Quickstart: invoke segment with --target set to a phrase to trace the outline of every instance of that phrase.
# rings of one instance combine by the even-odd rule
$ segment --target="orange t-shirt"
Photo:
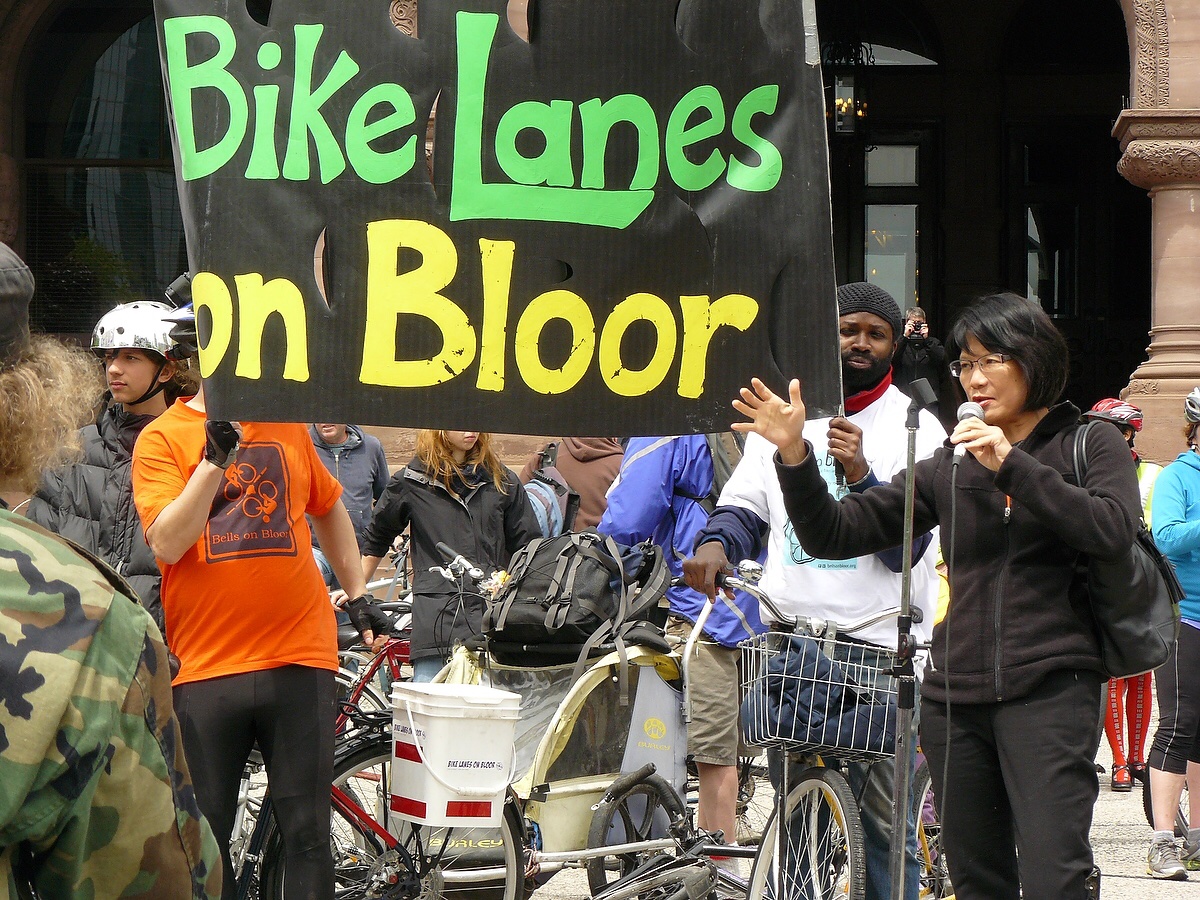
[[[304,426],[297,424],[243,423],[243,441],[215,497],[202,537],[173,565],[158,561],[163,573],[161,592],[170,647],[183,664],[174,684],[295,664],[337,670],[336,619],[311,550],[311,533],[304,514],[325,515],[338,500],[342,489],[322,463]],[[135,446],[132,473],[134,499],[144,527],[149,529],[163,509],[179,496],[205,453],[205,415],[179,400],[143,430]]]

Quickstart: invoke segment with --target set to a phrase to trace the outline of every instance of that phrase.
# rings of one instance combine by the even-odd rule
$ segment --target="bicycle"
[[[706,854],[726,851],[708,835],[694,830],[686,808],[672,786],[655,774],[651,763],[610,783],[593,806],[586,848],[581,840],[562,850],[540,844],[525,822],[526,802],[509,790],[500,825],[494,828],[450,829],[411,826],[394,813],[389,769],[392,763],[391,715],[366,712],[347,704],[348,725],[339,733],[335,783],[332,793],[332,841],[339,898],[440,896],[442,889],[462,898],[520,900],[539,866],[545,874],[567,865],[585,866],[597,893],[607,889],[609,878],[636,872],[659,855],[676,856],[688,862],[655,865],[659,888],[646,896],[671,896],[666,871],[690,869],[674,879],[692,886],[705,879],[744,896],[745,881],[715,870]],[[583,707],[594,702],[613,713],[618,709],[613,671],[616,655],[605,655],[567,690],[563,702],[550,700],[560,717],[577,716]],[[543,756],[532,801],[543,812],[587,809],[570,796],[548,804],[546,799],[570,784],[569,794],[580,786],[569,774],[544,768],[550,764]],[[262,854],[262,900],[282,896],[281,843],[268,817],[269,831]],[[627,649],[631,689],[654,680],[658,666],[675,666],[679,659],[635,646]],[[465,589],[467,581],[477,584],[483,574],[456,554],[447,567]],[[553,837],[561,842],[563,832],[556,824]],[[751,847],[739,851],[748,858],[756,851]],[[612,840],[614,825],[623,837]],[[591,804],[585,792],[577,799]]]
[[[408,624],[411,620],[411,604],[407,601],[379,603],[380,610],[395,616],[393,630],[383,648],[375,655],[363,654],[353,648],[361,641],[353,626],[338,627],[340,669],[336,674],[338,706],[335,734],[354,727],[356,721],[349,711],[390,713],[391,701],[374,686],[376,675],[384,675],[392,681],[405,680],[400,668],[408,662]],[[273,817],[271,802],[264,775],[264,762],[255,749],[247,762],[239,790],[238,804],[230,846],[230,855],[238,900],[252,900],[260,895],[260,864],[268,837],[268,825]],[[369,584],[368,589],[377,589],[387,581]],[[354,668],[347,668],[348,658],[353,660]]]
[[[743,684],[749,721],[742,722],[749,742],[781,753],[775,807],[766,825],[750,874],[748,896],[862,899],[865,895],[865,842],[859,808],[847,775],[850,762],[875,762],[893,755],[886,729],[889,714],[894,728],[896,687],[891,674],[894,653],[842,637],[895,617],[900,610],[891,609],[856,623],[838,624],[816,617],[785,615],[752,580],[729,576],[725,585],[746,591],[759,600],[775,622],[792,625],[791,632],[770,632],[743,643]],[[787,691],[810,698],[810,706],[785,707]],[[767,702],[772,690],[778,694],[777,706]],[[833,697],[850,698],[844,706]],[[820,721],[814,714],[834,714]]]
[[[401,900],[452,895],[463,900],[519,900],[524,894],[524,825],[510,792],[499,827],[463,828],[412,825],[393,813],[390,775],[393,750],[391,735],[392,715],[390,701],[380,709],[363,709],[375,704],[370,683],[379,670],[399,675],[399,667],[407,661],[407,641],[394,636],[353,678],[341,703],[335,749],[334,779],[331,788],[331,847],[335,870],[335,898],[387,898]],[[267,796],[259,813],[246,863],[252,867],[239,876],[239,887],[256,883],[260,900],[284,897],[285,877],[283,844]],[[463,591],[480,580],[483,574],[456,554],[444,569]]]
[[[923,754],[919,754],[919,763],[912,782],[912,798],[918,824],[918,837],[919,853],[922,869],[920,883],[920,897],[932,900],[943,900],[954,896],[941,840],[941,829],[933,799],[933,783],[928,763]]]

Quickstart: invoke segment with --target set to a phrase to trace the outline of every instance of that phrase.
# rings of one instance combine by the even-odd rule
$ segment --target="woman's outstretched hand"
[[[750,421],[733,423],[732,428],[737,431],[757,433],[778,448],[782,462],[789,465],[797,465],[807,457],[807,450],[802,437],[806,413],[801,394],[799,379],[792,379],[788,386],[789,397],[786,399],[775,394],[761,380],[753,378],[750,387],[740,389],[740,399],[733,400],[733,407]]]

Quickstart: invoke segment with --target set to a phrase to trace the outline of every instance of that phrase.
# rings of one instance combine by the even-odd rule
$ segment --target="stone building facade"
[[[828,100],[853,104],[849,131],[830,121],[830,151],[838,280],[878,280],[908,305],[925,307],[935,332],[944,332],[957,309],[981,293],[1004,289],[1035,295],[1058,320],[1072,347],[1074,376],[1067,395],[1081,406],[1122,390],[1146,409],[1147,427],[1138,444],[1148,457],[1166,462],[1180,450],[1181,397],[1200,382],[1200,209],[1200,0],[997,0],[969,5],[956,0],[816,0],[822,40],[829,43]],[[0,0],[0,237],[28,257],[40,282],[34,321],[45,330],[80,335],[113,303],[154,292],[185,264],[153,33],[151,0]],[[420,0],[389,0],[393,24],[419,36]],[[528,37],[526,0],[511,0],[507,14],[515,32]],[[268,17],[272,0],[245,0],[254,15]]]

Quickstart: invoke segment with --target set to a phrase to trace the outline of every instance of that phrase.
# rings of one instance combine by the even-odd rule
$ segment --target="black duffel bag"
[[[573,657],[582,647],[585,658],[590,649],[619,641],[640,625],[663,625],[667,609],[659,607],[671,579],[660,548],[646,541],[628,548],[591,529],[533,541],[512,556],[506,583],[486,605],[483,617],[483,632],[490,640],[509,645],[547,645],[561,647],[564,655]]]

